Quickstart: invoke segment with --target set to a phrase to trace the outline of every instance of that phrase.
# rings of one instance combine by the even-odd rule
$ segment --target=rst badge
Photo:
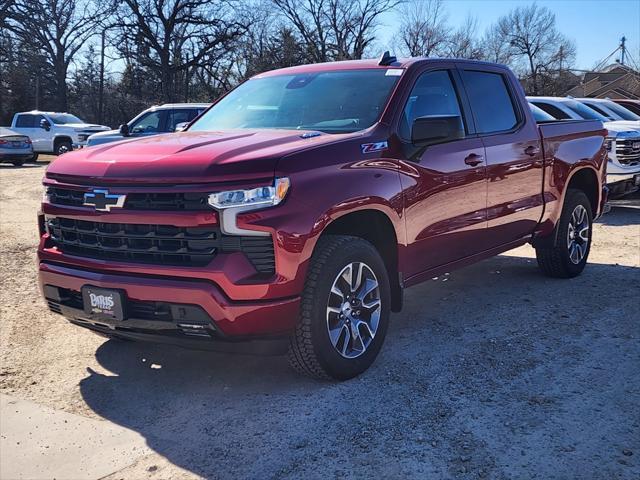
[[[377,142],[373,143],[361,144],[361,149],[363,154],[377,152],[388,148],[388,144],[387,140],[382,142]]]
[[[98,211],[109,211],[113,208],[122,208],[126,199],[126,195],[109,194],[108,190],[103,190],[97,189],[84,194],[83,205],[88,206],[93,206]]]

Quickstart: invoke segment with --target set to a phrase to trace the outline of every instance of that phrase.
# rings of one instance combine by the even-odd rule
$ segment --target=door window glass
[[[151,112],[144,116],[135,123],[130,130],[132,131],[130,132],[136,134],[155,133],[161,133],[161,126],[162,112],[157,111],[155,112]]]
[[[465,70],[462,74],[474,117],[477,123],[476,128],[479,134],[486,134],[512,130],[518,123],[518,119],[511,96],[503,75],[497,73]]]
[[[414,86],[406,105],[400,123],[399,132],[401,137],[407,139],[411,139],[411,128],[416,118],[428,116],[456,115],[462,117],[461,111],[457,95],[450,76],[449,71],[439,71],[427,72],[421,75]]]

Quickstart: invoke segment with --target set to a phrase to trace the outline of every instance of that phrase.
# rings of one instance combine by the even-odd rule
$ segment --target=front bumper
[[[145,336],[156,342],[160,337],[177,343],[198,341],[202,345],[209,343],[261,339],[286,335],[295,327],[299,309],[300,297],[259,301],[231,301],[215,284],[206,281],[99,273],[41,261],[39,265],[39,280],[41,289],[51,309],[63,315],[73,322],[101,332],[119,336]],[[121,321],[106,321],[88,314],[76,303],[64,301],[62,292],[79,293],[85,285],[123,291],[128,302],[139,304],[141,309],[132,310],[145,312],[145,318],[137,318],[135,313]],[[199,307],[205,313],[191,319],[189,311],[181,317],[155,319],[154,307],[160,305]]]

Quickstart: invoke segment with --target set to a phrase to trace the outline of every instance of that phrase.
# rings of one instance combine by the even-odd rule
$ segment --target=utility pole
[[[623,36],[621,39],[620,47],[621,53],[621,58],[620,63],[623,65],[625,65],[626,45],[626,38],[623,34]]]
[[[103,112],[104,90],[104,70],[105,48],[105,40],[106,32],[109,27],[104,27],[101,33],[101,54],[100,65],[99,88],[98,113],[98,124],[103,124]]]

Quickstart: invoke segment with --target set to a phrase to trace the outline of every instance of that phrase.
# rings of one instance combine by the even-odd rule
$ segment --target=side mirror
[[[464,127],[461,117],[457,115],[443,115],[439,116],[428,116],[416,118],[412,126],[411,139],[413,144],[419,146],[427,146],[447,142],[464,138],[465,134]]]
[[[185,130],[188,126],[190,122],[183,122],[176,124],[174,131],[175,132],[180,132]]]
[[[47,120],[46,119],[42,119],[40,122],[40,128],[41,128],[47,131],[50,131],[51,127],[51,123]]]
[[[124,123],[126,124],[122,124],[119,126],[119,130],[120,134],[124,137],[128,137],[130,135],[129,128],[128,124]]]

